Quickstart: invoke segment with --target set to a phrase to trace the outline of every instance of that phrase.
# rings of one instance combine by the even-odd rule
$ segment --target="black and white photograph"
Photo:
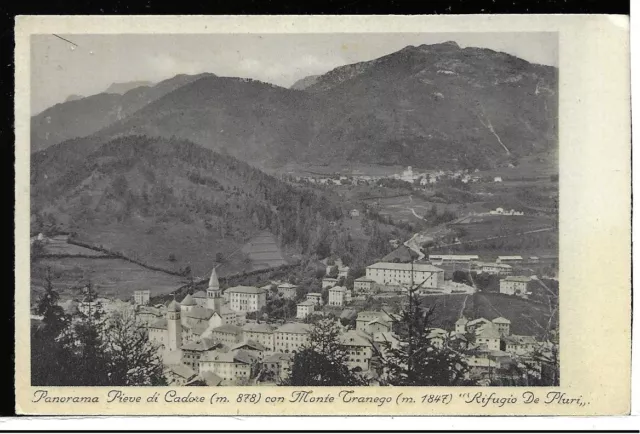
[[[470,32],[424,33],[304,33],[118,34],[44,33],[30,35],[30,373],[32,386],[299,386],[561,386],[559,315],[559,41],[557,32]]]

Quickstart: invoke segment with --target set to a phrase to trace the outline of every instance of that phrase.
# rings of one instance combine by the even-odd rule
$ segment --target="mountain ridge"
[[[286,164],[290,162],[331,164],[337,160],[371,164],[410,165],[428,168],[488,168],[527,156],[546,152],[557,147],[557,68],[531,63],[508,54],[480,48],[460,48],[455,42],[429,45],[410,46],[373,60],[339,67],[308,81],[302,90],[284,88],[255,80],[208,75],[174,88],[135,111],[105,126],[93,134],[95,140],[109,140],[122,135],[139,134],[168,138],[176,136],[261,166]]]

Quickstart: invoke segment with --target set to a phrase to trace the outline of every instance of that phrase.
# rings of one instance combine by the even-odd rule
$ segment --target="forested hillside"
[[[349,233],[336,224],[345,214],[340,198],[330,192],[317,192],[310,189],[295,188],[233,157],[214,152],[184,140],[151,138],[143,136],[124,136],[99,146],[92,142],[70,141],[33,155],[32,170],[32,230],[39,231],[51,224],[74,233],[83,240],[129,254],[156,264],[178,268],[189,265],[198,273],[205,273],[214,261],[233,254],[238,261],[243,259],[241,253],[236,253],[240,245],[258,231],[267,230],[276,235],[279,245],[294,252],[324,256],[358,251],[358,246],[349,242]],[[378,228],[372,232],[381,251],[386,247]]]

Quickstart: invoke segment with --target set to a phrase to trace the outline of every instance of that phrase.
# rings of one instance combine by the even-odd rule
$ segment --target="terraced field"
[[[287,263],[281,251],[276,242],[274,237],[271,233],[264,231],[251,238],[242,248],[242,252],[247,255],[251,261],[253,270],[279,266]]]

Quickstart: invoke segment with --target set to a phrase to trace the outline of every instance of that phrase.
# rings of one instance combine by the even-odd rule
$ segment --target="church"
[[[226,324],[241,326],[246,323],[246,313],[233,311],[222,296],[215,266],[211,274],[206,292],[200,291],[192,295],[188,293],[179,304],[174,298],[167,307],[165,317],[149,324],[149,340],[158,344],[163,357],[179,351],[185,343],[211,337],[212,330]]]

